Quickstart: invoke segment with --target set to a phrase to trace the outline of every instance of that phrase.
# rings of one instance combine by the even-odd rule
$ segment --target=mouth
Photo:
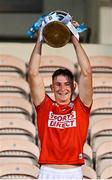
[[[58,103],[61,104],[61,103],[68,104],[69,103],[70,95],[67,91],[66,93],[59,92],[55,94],[56,96],[55,97]]]
[[[59,95],[64,96],[68,94],[69,93],[58,93]]]

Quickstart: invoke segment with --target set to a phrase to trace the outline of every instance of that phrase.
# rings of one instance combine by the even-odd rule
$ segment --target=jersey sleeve
[[[84,111],[88,112],[89,113],[91,109],[92,104],[91,103],[90,107],[87,107],[82,101],[79,96],[79,94],[76,98],[77,102],[78,100],[80,104]]]
[[[42,103],[37,106],[34,105],[36,109],[36,111],[37,111],[42,108],[45,108],[48,103],[52,103],[52,101],[50,97],[46,94],[44,100],[41,102]]]

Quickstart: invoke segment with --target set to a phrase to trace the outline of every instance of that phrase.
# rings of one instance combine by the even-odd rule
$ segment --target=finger
[[[73,25],[76,27],[81,25],[76,21],[73,21]]]

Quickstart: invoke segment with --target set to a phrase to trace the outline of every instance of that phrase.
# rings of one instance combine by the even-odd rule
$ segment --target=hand
[[[42,43],[44,39],[43,34],[43,30],[45,26],[45,24],[43,20],[40,28],[39,27],[38,34],[38,41]]]
[[[78,40],[79,40],[79,35],[77,33],[77,36],[74,36],[72,33],[71,40],[73,42],[74,42]],[[80,24],[76,21],[72,21],[73,26],[76,27],[80,26]]]
[[[72,24],[76,27],[80,26],[80,24],[76,21],[72,21]]]

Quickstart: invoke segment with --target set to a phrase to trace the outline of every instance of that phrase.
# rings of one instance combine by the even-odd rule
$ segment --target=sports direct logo
[[[54,128],[58,128],[62,129],[67,128],[76,127],[76,115],[75,111],[73,111],[69,114],[63,115],[59,115],[55,114],[52,112],[49,113],[48,126],[49,127]]]

